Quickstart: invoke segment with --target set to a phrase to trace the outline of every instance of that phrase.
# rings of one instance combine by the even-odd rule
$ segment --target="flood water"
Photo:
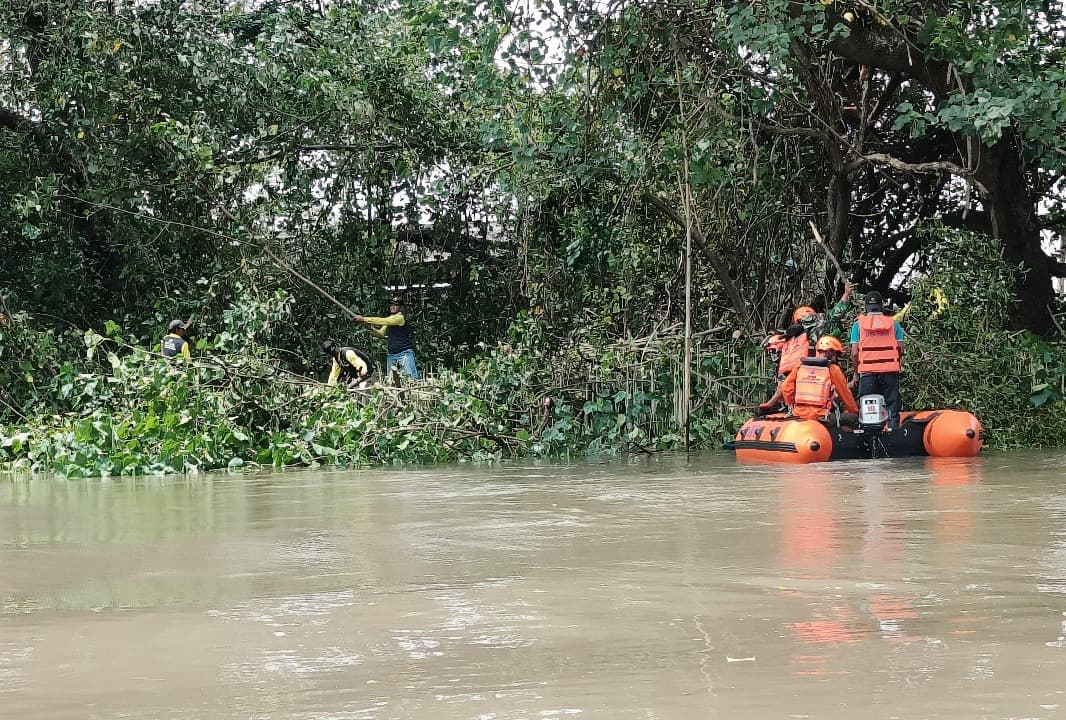
[[[640,458],[588,463],[314,472],[153,479],[69,480],[0,477],[0,718],[213,718],[323,720],[592,718],[677,720],[735,718],[1066,718],[1066,452],[997,453],[966,460],[885,460],[798,467],[738,467],[729,455]]]

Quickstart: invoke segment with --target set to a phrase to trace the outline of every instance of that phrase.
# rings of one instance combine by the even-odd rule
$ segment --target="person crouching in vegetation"
[[[833,424],[854,426],[858,417],[858,409],[855,399],[848,386],[847,378],[837,363],[843,347],[839,340],[827,335],[820,338],[816,345],[816,357],[804,359],[796,370],[782,383],[781,391],[785,401],[791,408],[794,416]]]
[[[373,334],[386,339],[387,351],[386,368],[391,369],[398,365],[402,374],[415,380],[419,379],[414,350],[413,325],[406,321],[403,311],[403,304],[400,298],[393,297],[390,303],[388,317],[371,317],[356,315],[354,320],[367,324]]]
[[[362,389],[370,386],[374,369],[373,364],[368,355],[353,347],[342,347],[332,340],[327,340],[323,342],[323,351],[332,361],[330,373],[327,381],[327,385],[335,385],[341,378],[350,389]]]
[[[179,356],[187,360],[192,358],[187,335],[190,324],[181,320],[172,320],[168,326],[168,332],[163,338],[161,345],[161,352],[164,357],[171,358]]]

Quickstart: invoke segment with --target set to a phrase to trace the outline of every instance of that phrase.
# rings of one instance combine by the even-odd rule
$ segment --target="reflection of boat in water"
[[[902,413],[899,428],[889,432],[881,430],[879,426],[860,425],[856,429],[831,427],[818,421],[780,415],[752,418],[741,427],[729,447],[734,450],[738,461],[754,463],[807,463],[834,460],[918,456],[949,457],[973,457],[980,451],[982,444],[982,426],[974,415],[966,411],[945,409]]]

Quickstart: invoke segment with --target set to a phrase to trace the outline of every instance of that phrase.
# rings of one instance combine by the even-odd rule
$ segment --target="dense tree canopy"
[[[284,268],[291,267],[352,306],[376,308],[392,286],[422,286],[418,299],[445,361],[500,333],[517,310],[535,306],[566,327],[596,317],[611,333],[638,333],[680,316],[680,249],[687,227],[694,232],[698,326],[756,329],[772,326],[793,301],[833,291],[832,273],[808,233],[812,219],[857,279],[902,301],[941,236],[953,228],[981,232],[1020,268],[1013,324],[1045,334],[1053,328],[1053,281],[1066,267],[1046,251],[1057,249],[1066,156],[1063,8],[1051,3],[852,1],[475,3],[462,0],[397,0],[392,3],[15,0],[0,10],[0,133],[5,303],[82,324],[117,317],[149,334],[163,316],[220,313],[233,294],[284,284],[296,293],[302,326],[325,332],[342,320],[329,303]]]
[[[490,227],[491,207],[504,201],[472,167],[484,154],[477,141],[478,109],[457,113],[459,88],[443,79],[446,58],[436,59],[427,51],[448,35],[448,22],[417,18],[418,6],[380,9],[376,3],[339,3],[323,14],[317,3],[267,3],[248,11],[218,3],[105,3],[58,0],[22,0],[3,6],[0,118],[5,255],[1,281],[9,305],[83,324],[116,317],[154,334],[163,316],[217,317],[236,290],[251,292],[281,283],[297,290],[302,324],[327,332],[331,307],[279,266],[294,266],[352,306],[377,312],[392,286],[429,286],[441,278],[450,284],[448,302],[459,307],[497,293],[490,269],[480,286],[472,266],[492,265],[498,233]],[[494,323],[467,323],[463,342],[491,336]],[[481,307],[482,320],[499,320]]]
[[[1006,259],[1021,266],[1012,324],[1042,333],[1052,330],[1053,277],[1062,277],[1066,267],[1041,246],[1057,250],[1063,211],[1063,169],[1066,153],[1066,78],[1063,6],[1049,3],[816,1],[769,0],[746,3],[589,3],[580,25],[594,29],[591,46],[599,98],[633,134],[624,142],[611,139],[603,154],[643,189],[664,192],[684,158],[698,206],[694,219],[714,228],[719,252],[730,257],[730,273],[748,300],[757,303],[781,266],[766,261],[796,258],[810,218],[821,227],[834,253],[851,265],[857,279],[902,301],[946,227],[976,231],[1001,248]],[[636,145],[637,163],[630,163],[626,151]]]

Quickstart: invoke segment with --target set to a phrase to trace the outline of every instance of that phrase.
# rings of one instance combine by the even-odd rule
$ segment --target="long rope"
[[[311,280],[300,273],[293,268],[287,263],[277,256],[264,244],[250,243],[263,250],[274,263],[302,281],[338,307],[350,317],[354,320],[358,316],[338,300]],[[236,217],[225,207],[220,207],[221,212],[232,221],[239,223]]]

